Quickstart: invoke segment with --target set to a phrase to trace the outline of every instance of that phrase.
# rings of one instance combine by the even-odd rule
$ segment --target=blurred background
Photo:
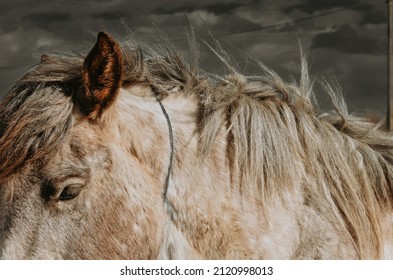
[[[126,38],[131,34],[150,44],[157,44],[157,28],[167,35],[182,52],[187,50],[186,34],[189,21],[200,38],[210,43],[209,32],[220,41],[223,46],[231,55],[243,73],[255,75],[258,71],[250,57],[260,60],[268,66],[276,71],[286,80],[299,75],[299,41],[308,57],[312,76],[317,79],[325,78],[329,80],[334,77],[341,86],[350,112],[376,119],[385,118],[387,102],[387,7],[386,0],[204,0],[133,1],[117,0],[0,0],[0,97],[4,96],[15,81],[19,78],[32,66],[38,63],[42,53],[65,52],[74,52],[86,54],[94,44],[97,32],[103,30],[109,32],[117,39]],[[209,49],[201,44],[200,67],[209,72],[222,74],[224,67]],[[329,98],[323,94],[316,94],[322,107],[329,108]]]

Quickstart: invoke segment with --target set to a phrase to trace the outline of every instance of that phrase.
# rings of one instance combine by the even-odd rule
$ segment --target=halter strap
[[[171,122],[168,114],[166,110],[161,101],[161,99],[158,94],[155,91],[154,95],[165,117],[167,123],[168,129],[169,138],[170,152],[169,162],[166,176],[164,185],[163,198],[164,205],[172,221],[173,219],[173,208],[172,204],[168,201],[167,196],[167,194],[169,186],[169,180],[171,175],[174,151],[174,143],[173,130]]]

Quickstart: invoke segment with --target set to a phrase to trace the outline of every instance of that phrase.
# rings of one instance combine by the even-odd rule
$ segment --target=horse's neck
[[[135,86],[121,91],[116,106],[109,112],[109,118],[117,118],[116,126],[108,122],[108,132],[115,143],[127,149],[130,154],[147,167],[151,168],[152,172],[163,181],[167,173],[171,151],[170,147],[169,128],[167,120],[158,102],[153,93],[149,88]],[[183,147],[191,136],[195,131],[196,107],[193,101],[180,96],[168,96],[163,101],[163,105],[169,116],[170,122],[174,133],[175,143],[175,150]]]

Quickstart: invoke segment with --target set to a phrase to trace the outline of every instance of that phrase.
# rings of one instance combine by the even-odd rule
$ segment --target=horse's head
[[[162,238],[160,228],[165,220],[162,199],[163,186],[169,157],[167,131],[164,116],[155,119],[155,114],[161,108],[155,103],[153,109],[138,101],[138,95],[151,94],[149,87],[134,84],[124,77],[123,55],[120,46],[106,33],[100,33],[97,42],[86,58],[75,57],[52,57],[44,55],[40,63],[16,84],[0,105],[0,258],[88,258],[92,259],[107,258],[148,258],[155,257]],[[124,97],[129,91],[137,93],[132,101]],[[158,158],[151,158],[152,153]],[[151,103],[155,100],[152,94]]]

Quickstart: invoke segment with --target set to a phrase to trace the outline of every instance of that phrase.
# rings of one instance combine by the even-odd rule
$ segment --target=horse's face
[[[126,143],[119,135],[113,135],[110,126],[119,126],[109,111],[105,121],[99,120],[118,94],[121,84],[122,58],[117,44],[105,34],[100,34],[96,45],[84,61],[82,78],[84,89],[76,96],[69,97],[69,101],[74,109],[70,112],[68,128],[61,132],[53,144],[55,148],[48,147],[47,151],[38,149],[40,139],[51,137],[42,132],[27,150],[24,165],[4,160],[0,176],[0,257],[24,259],[73,258],[104,259],[109,258],[125,259],[136,258],[143,259],[156,257],[161,238],[160,229],[164,220],[161,199],[161,182],[139,161],[130,154],[130,143]],[[40,91],[53,91],[50,96],[62,93],[62,87],[39,88]],[[4,175],[6,169],[11,171]],[[52,127],[53,131],[60,128]]]

